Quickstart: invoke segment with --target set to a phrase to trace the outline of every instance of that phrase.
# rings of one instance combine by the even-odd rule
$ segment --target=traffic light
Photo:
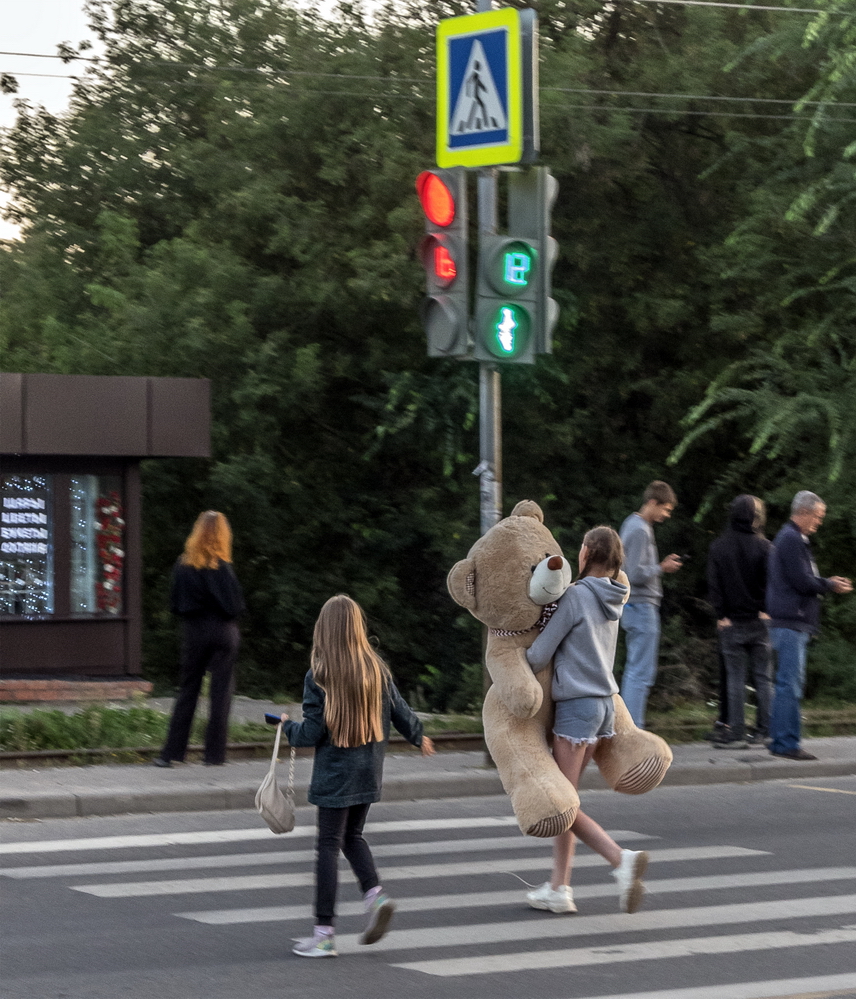
[[[469,316],[467,254],[467,224],[466,173],[461,167],[457,169],[424,171],[416,179],[416,190],[425,216],[426,234],[420,245],[420,256],[426,272],[427,294],[420,311],[427,339],[428,355],[434,357],[466,356],[469,351]]]
[[[558,254],[558,242],[550,235],[552,209],[558,194],[558,183],[546,167],[535,167],[527,171],[509,175],[509,231],[517,235],[531,237],[539,249],[541,264],[537,278],[536,301],[537,318],[533,335],[535,340],[534,354],[552,353],[552,336],[559,312],[558,304],[552,297],[552,273]]]
[[[477,301],[475,355],[477,359],[491,361],[502,360],[531,364],[534,360],[533,344],[534,318],[536,313],[539,266],[539,253],[533,242],[508,236],[481,235]]]
[[[502,360],[519,363],[534,363],[536,354],[552,352],[552,332],[558,316],[558,306],[551,296],[551,275],[558,251],[558,243],[549,235],[551,210],[558,192],[558,184],[545,167],[533,167],[526,172],[508,172],[508,235],[483,235],[480,244],[477,304],[475,357],[481,360]]]

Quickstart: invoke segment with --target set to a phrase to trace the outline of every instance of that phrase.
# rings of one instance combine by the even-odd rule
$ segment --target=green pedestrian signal
[[[480,266],[478,275],[475,356],[481,360],[502,360],[521,363],[532,363],[534,359],[532,348],[532,321],[537,305],[539,262],[537,249],[533,242],[508,236],[482,235],[481,240]]]
[[[482,233],[480,237],[474,352],[475,359],[486,361],[503,360],[516,363],[534,363],[537,354],[552,352],[552,333],[558,314],[558,307],[551,294],[551,274],[559,247],[550,234],[550,216],[559,186],[546,168],[534,167],[524,171],[508,172],[508,233],[504,235]]]
[[[531,320],[528,311],[518,304],[511,302],[504,302],[484,313],[480,318],[480,329],[485,334],[481,339],[482,346],[490,353],[492,359],[507,360],[515,360],[526,352],[530,342],[531,332]]]

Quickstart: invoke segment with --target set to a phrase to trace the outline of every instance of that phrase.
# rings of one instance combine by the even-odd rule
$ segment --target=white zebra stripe
[[[661,879],[646,882],[649,895],[653,897],[680,893],[780,885],[811,884],[856,878],[856,867],[820,868],[702,876],[689,878]],[[399,913],[507,906],[524,906],[525,887],[512,890],[470,893],[462,893],[395,898]],[[220,909],[175,913],[178,917],[207,924],[226,925],[238,923],[271,922],[305,919],[310,912],[309,899],[302,905],[274,906],[235,909]],[[614,896],[617,891],[612,882],[598,885],[575,885],[573,898],[579,900]],[[362,902],[342,902],[336,908],[341,917],[363,915]]]
[[[0,876],[21,879],[107,875],[128,873],[261,866],[274,866],[299,863],[312,864],[315,854],[314,849],[235,854],[214,855],[179,858],[155,858],[144,860],[98,862],[14,867],[0,870]],[[518,835],[508,837],[485,837],[470,839],[431,840],[416,842],[372,845],[372,853],[377,858],[420,856],[441,853],[446,854],[501,851],[516,849],[539,849],[545,856],[544,864],[548,864],[551,845],[540,840]],[[624,842],[659,839],[660,837],[618,829],[609,833],[616,841]]]
[[[230,877],[133,882],[69,886],[74,890],[101,897],[134,897],[296,887],[304,887],[315,882],[311,871],[291,874],[250,875]],[[508,868],[513,866],[517,870],[542,870],[545,866],[545,857],[533,857],[463,862],[387,868],[383,870],[384,883],[395,880],[446,877],[462,877],[475,875],[508,873]],[[766,851],[727,846],[696,847],[659,850],[651,856],[657,862],[693,861],[766,855]],[[606,866],[602,858],[595,855],[584,855],[575,861],[576,868]]]
[[[856,926],[809,933],[783,931],[643,942],[635,944],[614,944],[598,947],[492,955],[483,957],[410,962],[391,965],[399,968],[441,977],[504,973],[552,968],[566,968],[672,959],[702,955],[732,954],[742,952],[822,946],[839,943],[856,944]]]

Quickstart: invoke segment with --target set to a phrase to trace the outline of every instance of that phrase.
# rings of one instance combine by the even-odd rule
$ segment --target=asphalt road
[[[343,872],[336,960],[309,961],[290,954],[290,939],[311,930],[313,809],[300,809],[296,833],[276,838],[244,811],[0,823],[0,907],[3,919],[0,989],[3,999],[235,999],[284,995],[301,999],[494,999],[498,996],[538,999],[739,999],[856,996],[856,778],[838,777],[736,785],[664,788],[638,799],[597,791],[584,794],[584,807],[629,847],[651,851],[646,904],[637,915],[620,914],[614,884],[603,861],[581,849],[573,882],[579,913],[569,917],[526,908],[521,878],[536,885],[547,877],[550,846],[519,836],[503,797],[389,803],[372,807],[370,837],[387,889],[400,904],[389,936],[371,948],[356,944],[363,921],[350,872]]]

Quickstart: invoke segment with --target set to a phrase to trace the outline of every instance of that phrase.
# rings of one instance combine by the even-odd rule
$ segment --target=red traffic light
[[[424,212],[431,223],[443,227],[449,226],[455,220],[456,208],[454,198],[450,189],[438,175],[429,171],[424,171],[417,177],[416,184],[417,193]]]

